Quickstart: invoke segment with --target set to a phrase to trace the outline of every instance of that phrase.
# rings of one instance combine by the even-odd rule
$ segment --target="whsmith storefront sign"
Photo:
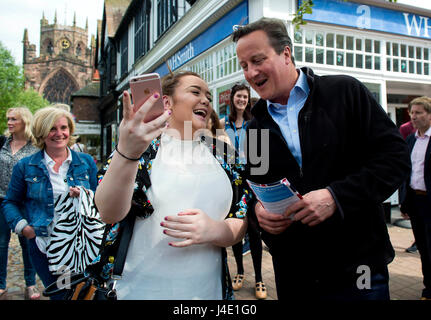
[[[304,20],[320,22],[358,28],[385,32],[426,39],[431,39],[431,18],[407,12],[396,11],[385,8],[371,6],[353,2],[340,0],[314,0],[313,13],[304,15]],[[299,0],[300,5],[303,1]]]
[[[184,64],[212,47],[224,39],[232,33],[232,27],[240,23],[244,24],[248,23],[248,1],[244,1],[236,7],[198,36],[174,54],[167,60],[171,69],[174,70],[180,67]],[[164,63],[157,68],[152,72],[159,73],[161,77],[165,75],[169,72],[165,63]]]

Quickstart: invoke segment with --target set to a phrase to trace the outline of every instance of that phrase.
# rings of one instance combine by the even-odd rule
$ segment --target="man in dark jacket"
[[[417,131],[409,135],[406,139],[410,152],[412,167],[411,177],[409,175],[406,185],[406,195],[401,206],[401,212],[410,218],[412,227],[416,242],[421,258],[424,288],[422,291],[422,299],[427,300],[431,300],[431,161],[431,144],[430,140],[431,132],[431,98],[423,96],[413,99],[409,104],[409,108],[412,122]]]
[[[410,168],[407,146],[396,127],[363,84],[350,76],[316,76],[310,68],[296,69],[291,52],[291,42],[283,22],[276,19],[263,18],[258,21],[238,28],[233,34],[233,39],[237,44],[237,55],[246,79],[261,98],[252,110],[254,118],[250,123],[248,131],[248,179],[258,183],[270,183],[286,178],[303,195],[303,199],[288,207],[283,214],[276,214],[266,211],[260,203],[250,205],[248,213],[250,219],[257,219],[262,230],[262,237],[272,253],[278,299],[389,299],[387,264],[393,260],[394,253],[386,227],[382,204],[399,186],[408,175]],[[257,163],[256,154],[260,154],[261,161]]]

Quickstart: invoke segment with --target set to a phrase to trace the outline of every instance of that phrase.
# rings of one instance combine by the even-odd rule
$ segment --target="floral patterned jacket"
[[[238,158],[233,149],[228,145],[221,141],[211,137],[202,136],[200,141],[206,145],[225,171],[231,183],[233,192],[233,200],[228,214],[226,218],[234,218],[245,219],[247,210],[247,203],[252,198],[246,182],[242,180],[241,174],[244,170],[244,165],[238,163]],[[146,191],[151,187],[150,175],[152,167],[152,162],[155,158],[160,145],[160,139],[154,139],[139,161],[139,167],[135,181],[135,185],[132,200],[132,207],[127,217],[134,215],[143,218],[147,218],[152,214],[154,210],[146,195]],[[105,232],[105,236],[99,256],[92,264],[97,264],[101,267],[99,275],[106,281],[111,277],[114,265],[116,251],[118,248],[118,241],[121,228],[121,222],[107,226]],[[221,247],[222,261],[222,277],[223,299],[228,300],[234,299],[228,267],[226,249]],[[100,183],[109,167],[113,155],[112,153],[107,162],[98,173],[98,182]]]

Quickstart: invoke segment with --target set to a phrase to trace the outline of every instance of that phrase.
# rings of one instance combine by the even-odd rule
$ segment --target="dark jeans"
[[[1,204],[4,200],[0,198],[0,289],[6,289],[7,270],[8,260],[8,251],[11,234],[11,231],[6,221],[1,209]],[[28,241],[25,237],[19,236],[19,241],[21,246],[23,263],[24,265],[24,276],[25,282],[27,287],[32,286],[36,284],[35,276],[36,272],[31,262],[28,250]]]
[[[413,202],[414,208],[409,214],[417,248],[420,254],[422,268],[424,288],[422,293],[422,297],[431,298],[431,202],[427,196],[413,194],[414,200]]]
[[[312,279],[311,275],[312,269],[310,273],[304,272],[299,272],[290,268],[288,262],[280,263],[273,257],[274,269],[278,299],[280,300],[311,301],[355,301],[378,300],[390,300],[389,287],[389,275],[387,267],[383,267],[378,271],[371,271],[370,278],[370,288],[359,288],[358,281],[362,274],[357,274],[345,275],[337,274],[322,281],[317,281]]]
[[[49,286],[53,282],[57,281],[58,277],[49,271],[48,260],[46,255],[39,250],[36,243],[35,238],[29,240],[29,251],[31,259],[38,275],[42,282],[45,287]],[[52,300],[62,300],[65,294],[61,293],[60,294],[54,295],[49,298]]]

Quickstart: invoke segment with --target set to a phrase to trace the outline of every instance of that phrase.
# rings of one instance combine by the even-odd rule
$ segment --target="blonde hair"
[[[45,144],[45,140],[57,120],[63,117],[67,118],[70,133],[69,138],[68,147],[72,146],[76,142],[76,137],[72,136],[75,130],[75,125],[72,114],[64,109],[52,106],[48,106],[37,111],[34,116],[32,128],[32,132],[36,141],[36,147],[44,150]]]
[[[69,105],[61,103],[53,103],[55,104],[51,104],[50,107],[59,108],[65,110],[69,112],[71,112],[71,107]]]
[[[8,116],[10,112],[14,112],[18,115],[19,115],[21,119],[24,124],[24,135],[26,139],[31,141],[34,145],[35,141],[35,140],[31,130],[33,118],[33,114],[31,112],[28,107],[22,106],[18,107],[9,108],[6,112],[6,117]],[[11,135],[8,129],[7,128],[4,134],[8,137]]]

